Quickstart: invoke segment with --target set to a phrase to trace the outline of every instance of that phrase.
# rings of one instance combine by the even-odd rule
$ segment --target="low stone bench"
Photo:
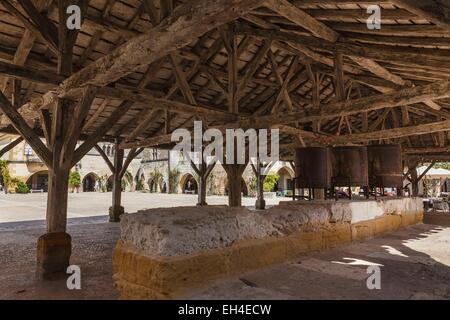
[[[30,191],[29,189],[30,193],[44,193],[44,190],[42,189],[30,189]]]
[[[145,210],[134,214],[124,215],[121,221],[121,236],[113,253],[113,278],[122,298],[141,299],[168,299],[175,298],[188,290],[206,285],[214,280],[235,275],[292,259],[299,254],[326,249],[353,241],[366,239],[385,232],[389,232],[421,221],[423,216],[422,198],[388,198],[380,200],[348,201],[316,201],[310,202],[288,201],[264,211],[250,211],[244,207],[232,208],[225,206],[183,207]]]

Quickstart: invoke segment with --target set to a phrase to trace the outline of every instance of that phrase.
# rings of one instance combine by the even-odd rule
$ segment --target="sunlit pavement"
[[[0,194],[0,222],[8,222],[38,220],[45,220],[47,193],[23,194]],[[197,195],[177,194],[143,193],[139,192],[124,192],[122,195],[122,203],[125,208],[125,211],[131,213],[143,209],[163,207],[188,206],[194,206],[197,202]],[[74,218],[85,217],[104,216],[108,214],[108,210],[111,205],[112,197],[111,193],[96,193],[69,193],[68,210],[68,218]],[[228,198],[225,196],[208,196],[207,199],[208,204],[215,205],[224,205],[228,203]],[[255,202],[255,198],[243,197],[243,206],[254,207]],[[290,198],[275,198],[273,199],[266,199],[267,205],[275,205],[281,200],[290,200]]]

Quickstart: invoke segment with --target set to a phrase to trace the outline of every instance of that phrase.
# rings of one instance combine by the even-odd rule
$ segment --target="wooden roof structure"
[[[51,140],[48,118],[55,117],[53,106],[60,98],[76,101],[84,108],[74,110],[75,128],[82,131],[78,138],[85,141],[75,153],[75,160],[100,141],[120,140],[123,148],[150,147],[168,147],[171,133],[175,128],[192,128],[194,120],[202,120],[207,127],[279,128],[281,133],[281,152],[287,160],[296,146],[321,144],[336,145],[400,142],[407,154],[433,160],[446,160],[450,156],[450,0],[412,0],[371,1],[321,0],[101,0],[79,1],[83,21],[81,31],[63,31],[66,17],[55,0],[5,0],[0,2],[0,89],[10,102],[0,98],[1,111],[0,132],[21,133],[32,140],[41,135]],[[381,6],[381,29],[370,30],[367,26],[369,5]],[[27,123],[16,120],[19,113]],[[43,148],[35,142],[32,148]]]

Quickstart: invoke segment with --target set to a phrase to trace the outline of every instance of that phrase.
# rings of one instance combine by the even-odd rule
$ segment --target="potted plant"
[[[269,199],[269,198],[273,198],[276,196],[276,192],[273,191],[274,188],[278,181],[280,177],[278,174],[270,174],[265,177],[263,185],[264,194],[264,198]]]

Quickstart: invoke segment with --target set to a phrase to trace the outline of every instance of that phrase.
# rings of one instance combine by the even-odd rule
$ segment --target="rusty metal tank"
[[[295,159],[296,188],[331,188],[331,160],[330,149],[325,147],[307,147],[303,148],[296,148]]]
[[[372,187],[387,187],[394,188],[401,187],[403,183],[402,149],[400,145],[388,144],[383,145],[372,145],[367,147],[368,152],[369,172],[369,185]]]
[[[349,146],[347,147],[338,147],[332,148],[332,183],[336,186],[369,186],[368,169],[368,165],[367,148],[363,146]]]

